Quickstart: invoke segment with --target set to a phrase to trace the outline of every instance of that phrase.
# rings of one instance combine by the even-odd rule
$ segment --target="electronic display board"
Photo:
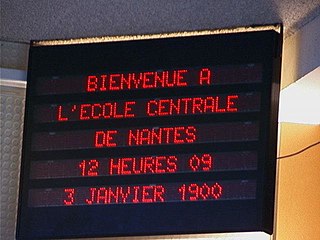
[[[44,239],[89,237],[132,236],[257,231],[272,233],[275,177],[278,96],[279,90],[282,34],[274,30],[220,34],[196,35],[191,36],[75,44],[49,45],[32,42],[30,49],[26,106],[17,231],[17,239]]]

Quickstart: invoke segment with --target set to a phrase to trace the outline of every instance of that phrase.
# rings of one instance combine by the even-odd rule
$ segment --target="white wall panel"
[[[0,162],[1,178],[0,207],[1,205],[0,226],[0,240],[10,240],[15,238],[16,215],[17,209],[18,189],[21,151],[23,128],[23,123],[25,100],[25,87],[16,87],[0,85],[0,98],[1,102],[0,104],[1,138],[0,142],[1,152]]]

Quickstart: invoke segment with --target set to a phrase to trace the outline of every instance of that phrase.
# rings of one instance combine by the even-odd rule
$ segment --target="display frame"
[[[273,230],[277,135],[277,119],[281,58],[282,32],[281,27],[279,31],[271,30],[222,34],[197,35],[185,37],[181,36],[166,38],[134,40],[80,44],[42,45],[35,41],[31,43],[29,58],[28,79],[20,185],[17,230],[17,239],[34,238],[49,239],[58,238],[165,235],[172,234],[187,234],[252,231],[263,231],[271,234]],[[40,95],[36,89],[37,79],[47,76],[91,74],[105,72],[105,59],[107,55],[109,72],[140,71],[156,71],[160,66],[164,69],[196,67],[205,67],[211,65],[233,65],[259,63],[263,66],[261,83],[235,84],[209,87],[175,88],[173,93],[172,89],[139,89],[132,91],[100,93],[96,95],[88,95],[85,101],[94,101],[104,99],[142,99],[146,96],[161,97],[175,97],[202,94],[221,94],[229,92],[251,92],[258,91],[262,94],[260,112],[198,116],[156,117],[147,126],[176,124],[197,124],[202,116],[206,122],[230,123],[236,121],[259,121],[259,139],[255,141],[236,141],[217,143],[213,142],[202,144],[171,146],[143,146],[127,150],[123,148],[94,149],[94,157],[109,156],[125,156],[131,154],[157,155],[174,153],[181,154],[193,151],[205,154],[209,149],[220,152],[227,151],[249,151],[254,150],[258,152],[257,170],[211,173],[205,172],[170,175],[132,176],[120,176],[108,178],[108,184],[115,185],[132,183],[137,184],[177,183],[240,179],[249,180],[256,179],[257,187],[256,200],[238,201],[214,201],[175,203],[155,203],[151,204],[108,206],[109,210],[102,206],[92,206],[84,208],[83,206],[63,207],[46,207],[32,208],[28,206],[30,189],[40,189],[85,186],[103,186],[106,177],[58,179],[30,179],[30,161],[67,159],[76,156],[80,158],[92,157],[91,149],[82,149],[55,151],[36,151],[32,149],[33,136],[35,132],[55,131],[103,128],[106,120],[95,121],[91,123],[85,122],[34,123],[34,105],[45,103],[62,103],[79,101],[87,94],[81,93],[54,95]],[[113,127],[125,126],[129,128],[135,126],[141,126],[138,119],[108,120]],[[112,218],[101,217],[96,221],[93,217],[104,211],[112,214]],[[207,210],[216,211],[222,218],[212,217]],[[61,218],[68,226],[61,224]],[[86,226],[91,219],[92,225]],[[181,215],[187,219],[181,221]],[[144,58],[138,58],[142,53]]]

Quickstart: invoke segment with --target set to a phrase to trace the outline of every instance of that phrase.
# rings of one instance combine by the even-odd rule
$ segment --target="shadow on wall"
[[[287,38],[284,40],[283,49],[282,76],[281,89],[282,89],[301,78],[319,66],[320,66],[320,49],[318,45],[320,41],[320,33],[319,29],[320,23],[320,6],[303,18],[292,27],[289,29],[285,29]],[[312,21],[308,22],[306,21],[311,19]],[[295,31],[294,35],[291,33]]]

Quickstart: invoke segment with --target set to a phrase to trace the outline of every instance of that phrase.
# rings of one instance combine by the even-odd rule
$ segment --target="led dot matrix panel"
[[[225,34],[80,44],[52,45],[54,46],[32,44],[30,51],[27,95],[17,231],[17,239],[43,239],[80,237],[129,236],[255,231],[272,233],[275,177],[277,114],[281,51],[281,33],[274,30]]]

